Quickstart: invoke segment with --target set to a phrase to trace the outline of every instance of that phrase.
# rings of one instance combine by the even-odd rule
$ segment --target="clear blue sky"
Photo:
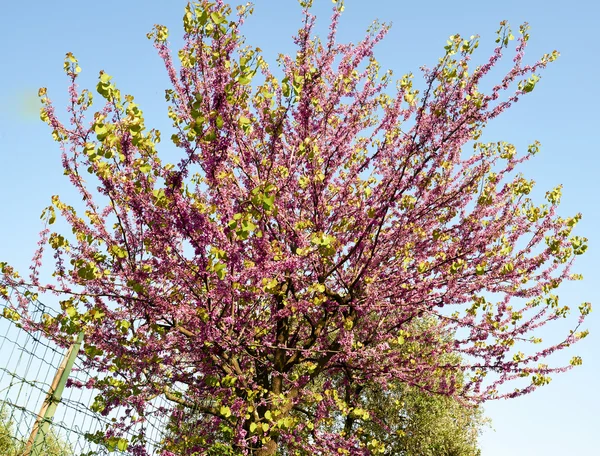
[[[417,2],[347,0],[340,33],[344,39],[358,40],[372,19],[378,18],[395,24],[388,37],[378,48],[378,59],[399,76],[424,64],[434,65],[449,34],[482,35],[479,57],[483,60],[493,45],[493,34],[501,20],[507,19],[516,27],[526,20],[532,25],[529,60],[557,48],[563,56],[545,72],[535,91],[489,127],[486,137],[490,140],[507,140],[523,148],[537,138],[543,144],[542,153],[527,165],[525,173],[538,181],[539,195],[561,182],[565,187],[561,212],[566,216],[580,211],[585,215],[577,233],[590,238],[590,252],[581,258],[575,269],[585,275],[585,281],[564,286],[561,297],[575,309],[583,301],[600,302],[598,289],[600,264],[600,186],[597,138],[600,100],[599,91],[598,37],[600,9],[592,0],[551,1],[447,2],[436,0]],[[105,69],[124,92],[133,94],[146,113],[148,126],[166,126],[163,92],[168,85],[161,63],[145,35],[155,22],[169,26],[174,37],[180,36],[183,1],[130,0],[94,2],[69,0],[42,1],[35,0],[27,2],[3,1],[0,25],[4,35],[0,76],[0,192],[2,204],[2,222],[0,226],[0,260],[7,260],[25,272],[41,227],[38,215],[53,194],[73,195],[62,175],[58,146],[52,141],[47,127],[38,118],[37,88],[45,85],[58,107],[64,106],[67,83],[61,68],[65,52],[72,51],[79,59],[83,69],[82,84],[93,89],[98,70]],[[553,380],[550,385],[527,397],[485,405],[495,431],[486,432],[481,441],[484,456],[525,455],[561,456],[567,454],[594,455],[600,447],[600,409],[599,310],[587,320],[593,335],[572,349],[568,356],[578,354],[584,358],[584,365]],[[295,0],[256,0],[256,12],[245,28],[249,44],[261,47],[271,63],[279,52],[292,52],[290,36],[299,26],[300,11]],[[322,27],[326,26],[332,3],[328,0],[315,0]]]

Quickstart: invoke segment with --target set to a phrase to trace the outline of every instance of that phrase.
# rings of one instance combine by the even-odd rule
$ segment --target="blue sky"
[[[582,211],[584,217],[577,232],[590,238],[590,252],[579,259],[575,271],[584,274],[586,280],[564,287],[560,297],[574,309],[583,301],[599,302],[600,184],[597,146],[600,68],[597,55],[600,8],[590,0],[553,1],[451,2],[400,2],[388,0],[347,0],[341,27],[341,39],[357,41],[374,18],[394,22],[387,39],[379,46],[377,56],[384,68],[391,68],[397,76],[437,62],[449,34],[482,35],[482,43],[474,61],[485,59],[493,46],[494,32],[505,18],[516,28],[526,20],[532,25],[528,61],[557,48],[562,57],[545,71],[535,91],[490,125],[485,136],[491,141],[506,140],[522,148],[536,139],[542,142],[542,152],[524,168],[525,175],[538,181],[538,195],[560,183],[564,184],[561,213],[566,216]],[[37,88],[45,85],[58,108],[66,104],[66,81],[62,68],[64,53],[71,51],[79,58],[83,71],[81,84],[93,89],[99,69],[110,73],[123,92],[132,93],[145,112],[148,126],[167,126],[163,92],[168,83],[162,64],[145,35],[155,22],[169,26],[177,45],[184,1],[130,0],[94,2],[67,0],[47,2],[36,0],[28,2],[3,2],[0,24],[3,35],[0,80],[0,190],[3,217],[0,226],[0,260],[7,260],[26,272],[41,226],[38,216],[52,194],[73,195],[60,168],[60,152],[38,115]],[[600,446],[599,392],[600,360],[598,354],[599,317],[596,311],[587,321],[593,334],[565,355],[582,355],[584,365],[554,379],[550,385],[527,397],[485,405],[495,431],[486,431],[481,440],[483,456],[595,454]],[[256,12],[244,27],[248,43],[262,48],[267,61],[274,63],[277,53],[293,52],[290,36],[299,27],[300,11],[295,0],[256,0]],[[326,28],[331,6],[330,0],[314,0],[322,31]]]

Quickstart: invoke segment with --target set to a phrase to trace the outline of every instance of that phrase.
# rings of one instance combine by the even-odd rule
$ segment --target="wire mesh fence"
[[[92,377],[92,373],[87,371],[78,355],[79,347],[74,348],[72,369],[68,369],[68,382],[58,401],[56,399],[57,388],[64,379],[60,374],[68,360],[68,350],[59,347],[39,332],[25,330],[11,309],[0,302],[0,456],[55,456],[121,454],[129,454],[127,442],[139,441],[142,435],[146,452],[151,455],[161,455],[168,432],[169,420],[173,419],[173,404],[160,396],[153,401],[144,422],[127,431],[124,436],[106,438],[106,430],[116,423],[125,412],[119,408],[106,416],[94,411],[92,405],[99,392],[85,386]],[[35,300],[30,307],[31,317],[38,321],[49,316],[56,316],[59,312]],[[48,407],[56,410],[49,414]]]

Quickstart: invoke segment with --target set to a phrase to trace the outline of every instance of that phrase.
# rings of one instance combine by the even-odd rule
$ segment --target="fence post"
[[[50,424],[54,416],[58,404],[61,400],[66,383],[78,354],[83,340],[83,332],[81,332],[74,343],[70,347],[63,360],[58,368],[46,397],[43,403],[23,453],[24,456],[43,456],[43,447],[44,441],[48,434]]]

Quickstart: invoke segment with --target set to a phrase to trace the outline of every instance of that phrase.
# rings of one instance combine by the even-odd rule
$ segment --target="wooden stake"
[[[83,340],[83,331],[78,336],[76,341],[69,349],[57,370],[52,383],[38,415],[27,443],[24,450],[23,456],[43,456],[43,445],[49,431],[49,427],[57,408],[58,404],[61,400],[66,383],[78,354]]]

